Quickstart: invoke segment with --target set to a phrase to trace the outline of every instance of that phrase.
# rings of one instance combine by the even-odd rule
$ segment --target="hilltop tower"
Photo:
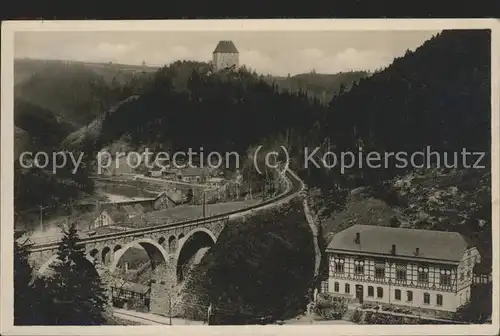
[[[232,41],[220,41],[215,49],[213,53],[213,65],[214,71],[219,71],[226,68],[231,68],[231,67],[235,68],[235,69],[239,67],[239,53]]]

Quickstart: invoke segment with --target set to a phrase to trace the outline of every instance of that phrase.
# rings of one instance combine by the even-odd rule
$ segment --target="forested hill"
[[[14,124],[20,129],[24,130],[30,136],[33,143],[39,146],[38,150],[42,150],[48,147],[52,148],[59,145],[61,142],[68,134],[77,128],[71,123],[66,122],[63,118],[59,117],[51,111],[45,109],[28,102],[21,98],[16,98],[14,104]],[[16,147],[21,150],[23,145],[16,143]]]
[[[78,62],[30,60],[22,59],[14,61],[14,69],[15,87],[14,91],[16,100],[21,99],[35,106],[51,111],[59,118],[77,127],[87,124],[118,101],[133,93],[128,88],[143,77],[147,77],[151,69],[147,72],[139,67],[123,70],[123,66],[108,64],[93,64]]]
[[[322,104],[327,104],[340,92],[344,92],[350,90],[354,83],[372,74],[366,71],[357,71],[343,72],[335,74],[319,74],[313,71],[313,72],[284,77],[270,76],[265,77],[266,81],[271,84],[275,84],[280,90],[292,92],[305,91],[311,97],[317,97]]]
[[[119,64],[110,62],[106,63],[99,63],[72,61],[60,60],[46,60],[21,58],[21,59],[14,59],[14,67],[15,75],[14,79],[15,85],[19,85],[34,75],[47,69],[51,69],[56,72],[62,72],[66,68],[83,67],[102,77],[103,80],[107,83],[111,83],[113,80],[121,82],[125,82],[130,80],[135,76],[144,72],[148,73],[157,71],[159,67],[145,65],[135,65]]]
[[[324,131],[330,135],[335,134],[337,139],[344,137],[360,139],[369,146],[393,151],[422,149],[428,144],[439,150],[457,150],[465,146],[471,149],[488,149],[490,142],[490,121],[491,117],[490,96],[490,30],[468,31],[445,31],[429,40],[413,52],[409,52],[403,57],[398,58],[386,69],[369,77],[361,79],[348,93],[335,98],[330,107],[332,112],[328,116],[326,124],[336,128]]]
[[[88,138],[92,138],[98,129],[96,148],[108,145],[124,137],[133,146],[143,146],[176,149],[202,147],[206,150],[243,152],[250,146],[266,138],[286,133],[290,129],[305,136],[316,119],[327,110],[316,96],[310,97],[305,90],[284,92],[276,85],[269,84],[268,78],[249,71],[244,67],[235,72],[212,73],[208,63],[181,61],[167,66],[156,72],[151,82],[143,85],[137,99],[131,99],[108,111],[96,122],[70,136],[67,142],[72,143],[83,141],[82,135],[87,131]],[[347,87],[360,78],[358,73],[340,75],[324,82]]]
[[[393,63],[384,70],[362,79],[352,87],[350,91],[334,98],[329,105],[330,111],[319,124],[320,138],[328,138],[336,152],[347,151],[359,152],[359,147],[363,147],[363,152],[376,151],[380,153],[399,152],[411,153],[424,150],[429,146],[431,151],[448,152],[452,164],[453,153],[461,153],[463,149],[487,152],[486,161],[490,153],[491,116],[490,97],[490,32],[486,30],[456,30],[443,32],[427,41],[413,52],[407,52],[405,56],[395,59]],[[389,169],[373,169],[365,165],[357,175],[362,178],[360,184],[372,184],[406,172],[410,167],[395,168],[394,156],[389,161]],[[338,174],[337,181],[347,175]],[[361,169],[352,168],[351,172]]]

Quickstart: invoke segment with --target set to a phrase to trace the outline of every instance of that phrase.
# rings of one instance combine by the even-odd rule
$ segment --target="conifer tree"
[[[36,296],[34,292],[33,281],[33,271],[28,261],[28,257],[29,253],[27,245],[18,243],[17,241],[14,241],[14,325],[29,325],[34,323],[33,318],[36,301]]]
[[[76,227],[73,223],[65,233],[58,247],[58,262],[53,268],[55,273],[50,286],[54,293],[54,302],[55,306],[52,319],[55,325],[103,325],[106,321],[105,314],[107,301],[107,297],[99,276],[94,268],[86,258],[85,254],[84,247],[79,241]]]

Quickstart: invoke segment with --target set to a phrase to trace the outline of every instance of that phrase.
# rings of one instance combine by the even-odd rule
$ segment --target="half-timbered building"
[[[458,233],[426,230],[363,225],[354,225],[334,236],[328,246],[329,273],[328,280],[323,283],[322,291],[347,298],[351,301],[398,305],[408,307],[453,312],[470,300],[474,265],[480,262],[481,257],[477,249],[469,244],[466,238]]]

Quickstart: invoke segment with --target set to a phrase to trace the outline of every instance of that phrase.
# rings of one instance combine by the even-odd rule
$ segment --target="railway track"
[[[287,183],[286,191],[281,194],[255,205],[242,209],[237,210],[200,219],[199,218],[181,221],[176,223],[161,224],[156,226],[152,226],[120,232],[116,232],[102,235],[81,238],[81,243],[88,243],[102,241],[114,238],[118,238],[139,235],[147,233],[151,233],[164,230],[166,228],[191,226],[197,224],[208,223],[216,221],[244,216],[248,214],[270,208],[279,204],[287,202],[298,195],[305,190],[305,185],[296,174],[289,169],[284,172],[284,177]],[[30,250],[32,252],[54,249],[59,245],[59,240],[48,243],[38,244],[33,245]]]

